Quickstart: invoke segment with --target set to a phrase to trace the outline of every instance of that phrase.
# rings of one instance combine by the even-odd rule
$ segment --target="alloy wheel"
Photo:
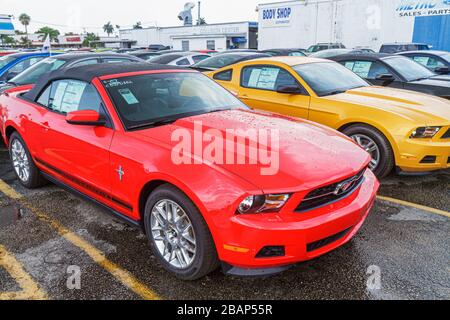
[[[28,156],[23,145],[20,140],[16,139],[12,142],[11,151],[11,155],[13,166],[17,175],[22,182],[28,181],[30,174],[30,169]]]
[[[380,162],[381,154],[379,147],[373,139],[365,135],[361,134],[355,134],[350,137],[354,141],[361,147],[371,155],[372,159],[369,165],[369,168],[373,171],[377,168]]]
[[[158,202],[153,208],[151,214],[151,230],[156,247],[163,258],[167,262],[173,267],[179,269],[188,269],[193,263],[197,253],[197,245],[196,238],[192,222],[184,210],[176,202],[165,199]]]

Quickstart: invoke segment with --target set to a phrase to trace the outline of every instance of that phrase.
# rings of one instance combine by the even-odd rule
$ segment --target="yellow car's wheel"
[[[374,172],[377,177],[382,178],[388,175],[393,169],[395,164],[395,160],[391,145],[385,136],[380,131],[373,127],[362,124],[358,124],[347,128],[342,132],[351,138],[372,156],[372,160],[369,165],[370,169]]]

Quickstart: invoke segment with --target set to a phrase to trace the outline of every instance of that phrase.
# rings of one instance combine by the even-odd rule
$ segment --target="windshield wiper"
[[[329,92],[328,91],[325,95],[324,93],[324,96],[332,95],[335,95],[345,93],[348,91],[346,90],[337,90]]]
[[[175,119],[167,119],[151,122],[134,126],[128,127],[129,130],[132,130],[144,128],[152,128],[162,126],[169,124],[171,124],[180,119],[177,118]]]
[[[412,81],[417,81],[426,80],[430,78],[431,77],[421,77]]]

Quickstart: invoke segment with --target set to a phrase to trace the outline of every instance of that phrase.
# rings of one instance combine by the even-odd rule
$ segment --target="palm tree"
[[[36,31],[37,34],[41,34],[39,37],[41,41],[43,41],[45,40],[48,35],[50,39],[52,41],[58,42],[58,37],[60,34],[61,33],[57,30],[49,27],[43,27]]]
[[[28,30],[27,29],[30,23],[31,19],[32,18],[28,15],[24,13],[22,13],[18,18],[21,23],[25,28],[25,33],[28,34]]]
[[[197,21],[197,25],[205,25],[207,24],[205,18],[199,18]]]
[[[142,28],[142,23],[141,22],[137,22],[133,27],[133,29],[142,29],[143,27]]]
[[[114,28],[112,24],[110,23],[112,22],[109,22],[103,26],[103,29],[106,34],[107,32],[108,37],[112,34],[114,33]]]
[[[28,14],[24,13],[22,13],[18,18],[21,23],[25,28],[25,33],[27,41],[28,39],[28,27],[30,23],[31,19],[31,18]],[[28,46],[28,40],[27,42],[27,48]]]

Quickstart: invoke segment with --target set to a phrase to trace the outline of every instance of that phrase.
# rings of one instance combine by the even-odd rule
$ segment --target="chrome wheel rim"
[[[13,166],[17,175],[22,182],[28,181],[30,174],[29,160],[26,152],[24,147],[21,142],[17,138],[12,143],[11,150],[11,154]]]
[[[372,171],[376,169],[378,166],[380,161],[381,155],[380,150],[378,146],[374,140],[367,136],[362,134],[356,134],[351,136],[351,138],[354,141],[367,152],[371,155],[372,159],[369,165],[369,167]]]
[[[191,221],[184,210],[176,202],[166,199],[158,202],[153,208],[151,214],[151,222],[152,234],[156,247],[163,258],[167,262],[173,267],[180,269],[188,269],[193,263],[197,253],[197,246],[195,232]]]

